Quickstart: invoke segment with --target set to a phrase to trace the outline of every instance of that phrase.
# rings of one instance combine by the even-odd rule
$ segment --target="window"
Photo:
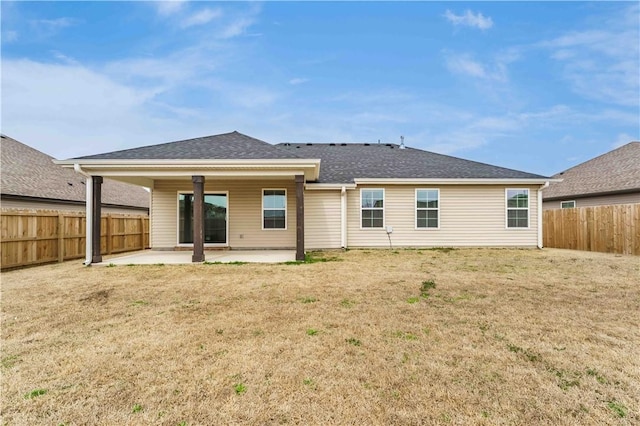
[[[576,201],[574,200],[570,200],[572,201],[562,201],[561,203],[561,207],[562,209],[571,208],[575,208],[576,206]]]
[[[439,228],[439,189],[416,189],[416,228]]]
[[[506,189],[507,207],[507,228],[529,228],[529,189]]]
[[[262,205],[263,211],[263,230],[274,229],[286,229],[286,189],[263,189],[263,201]]]
[[[380,228],[384,227],[384,189],[361,189],[361,228]]]

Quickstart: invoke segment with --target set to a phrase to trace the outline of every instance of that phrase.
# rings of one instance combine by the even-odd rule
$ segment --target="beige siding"
[[[213,181],[209,180],[205,182],[205,192],[228,192],[228,245],[233,248],[294,248],[296,243],[296,208],[295,185],[294,180],[282,181],[275,181],[265,180],[261,181],[239,180],[235,181],[223,180]],[[174,181],[156,181],[153,189],[152,204],[153,217],[151,227],[153,249],[174,248],[178,245],[177,228],[178,192],[191,192],[193,188],[192,182],[185,180]],[[262,188],[287,189],[287,230],[262,230]]]
[[[640,203],[640,192],[635,193],[623,194],[617,194],[602,196],[583,198],[575,198],[567,197],[566,199],[554,201],[543,201],[543,208],[544,210],[561,208],[561,201],[569,201],[573,200],[576,201],[576,207],[588,207],[604,205],[625,204],[631,204]]]
[[[443,186],[385,186],[385,226],[392,226],[391,241],[394,246],[416,247],[441,246],[537,246],[537,187],[528,187],[530,191],[529,229],[506,229],[505,189],[507,186],[490,185],[466,186],[457,185]],[[380,186],[362,186],[356,189],[348,191],[348,235],[347,246],[352,247],[389,247],[389,240],[384,229],[361,229],[360,216],[360,188],[380,188]],[[415,188],[438,188],[440,192],[440,229],[415,229]],[[525,188],[527,186],[515,185],[508,188]]]
[[[305,248],[310,249],[341,248],[341,194],[340,190],[324,191],[326,190],[314,190],[310,191],[305,191]]]

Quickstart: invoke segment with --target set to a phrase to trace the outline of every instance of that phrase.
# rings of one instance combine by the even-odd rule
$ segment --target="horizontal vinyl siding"
[[[384,212],[386,226],[392,226],[391,241],[394,247],[472,246],[537,246],[537,188],[518,185],[508,186],[510,188],[529,188],[529,229],[506,229],[505,189],[507,186],[491,185],[465,186],[454,185],[401,186],[384,186],[385,193]],[[382,188],[382,186],[364,186],[348,191],[348,247],[389,247],[389,240],[384,229],[360,229],[360,188]],[[415,188],[431,188],[440,190],[440,229],[415,229]]]
[[[341,193],[339,190],[325,191],[314,190],[305,192],[305,248],[312,249],[341,248]]]
[[[205,193],[218,192],[228,192],[228,243],[231,248],[294,248],[296,241],[296,208],[295,185],[294,181],[274,181],[270,180],[256,181],[245,180],[231,181],[205,181]],[[156,181],[153,190],[152,221],[151,230],[152,234],[153,248],[173,248],[177,246],[177,192],[193,192],[193,184],[189,181]],[[262,230],[262,189],[272,189],[281,188],[287,190],[287,230]]]
[[[640,192],[635,193],[621,194],[616,194],[584,198],[575,198],[567,197],[566,199],[554,201],[543,201],[543,208],[544,210],[561,208],[561,201],[576,201],[576,207],[588,207],[604,205],[625,204],[631,204],[640,203]]]

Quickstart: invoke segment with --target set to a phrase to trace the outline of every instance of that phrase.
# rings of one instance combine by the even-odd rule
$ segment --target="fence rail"
[[[543,243],[545,247],[562,248],[589,251],[640,255],[640,204],[621,204],[616,205],[547,210],[543,212]]]
[[[1,246],[0,250],[1,270],[81,258],[85,255],[86,218],[84,214],[78,213],[3,211],[1,215]],[[145,216],[131,216],[115,214],[106,214],[101,217],[101,254],[112,254],[149,248],[149,218]]]

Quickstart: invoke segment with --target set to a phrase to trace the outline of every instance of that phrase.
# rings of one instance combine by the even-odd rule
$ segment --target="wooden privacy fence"
[[[543,246],[548,247],[614,253],[640,255],[640,204],[622,204],[617,205],[548,210],[543,212]]]
[[[1,216],[1,269],[6,269],[83,258],[85,254],[86,219],[84,213],[75,213],[2,211]],[[145,216],[132,216],[112,214],[106,214],[101,217],[101,254],[112,254],[149,248],[149,218]]]

